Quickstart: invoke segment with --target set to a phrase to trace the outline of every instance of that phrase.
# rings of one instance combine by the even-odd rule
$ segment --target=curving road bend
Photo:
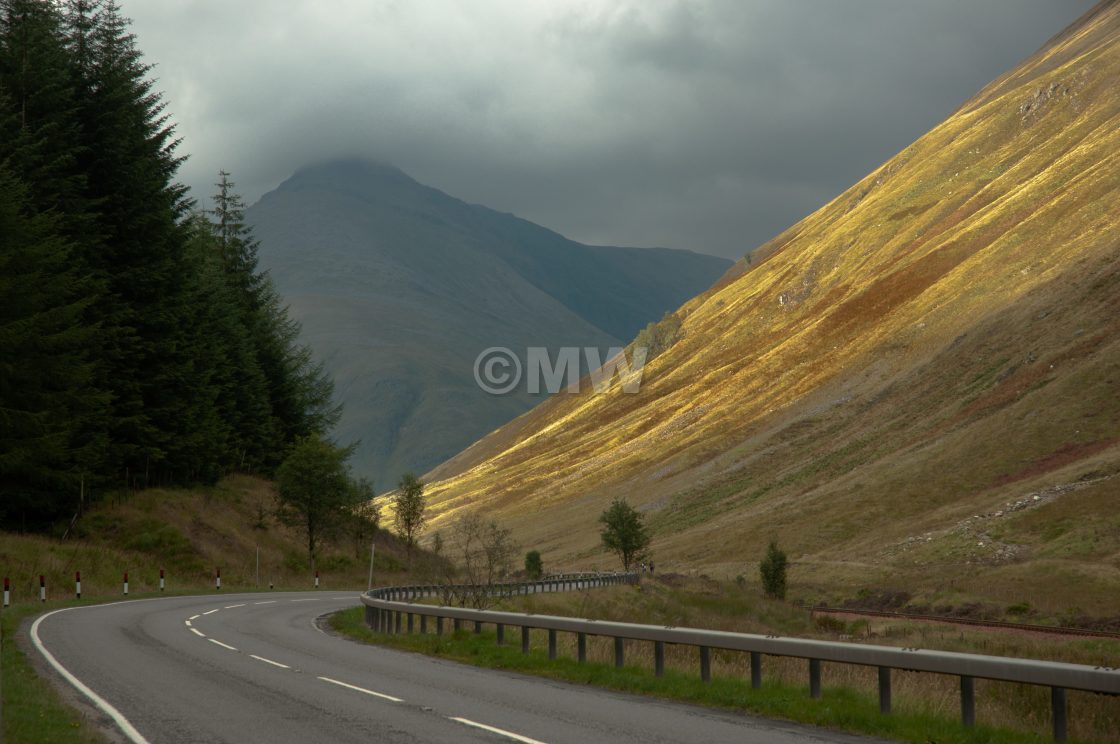
[[[279,744],[313,742],[545,742],[552,744],[599,742],[722,742],[780,744],[799,742],[867,742],[864,738],[504,672],[481,669],[404,652],[359,644],[320,631],[315,620],[323,614],[359,604],[356,596],[321,591],[313,593],[270,593],[140,600],[62,610],[42,616],[32,627],[33,640],[50,663],[59,684],[80,690],[82,703],[126,739],[138,742],[226,742]]]

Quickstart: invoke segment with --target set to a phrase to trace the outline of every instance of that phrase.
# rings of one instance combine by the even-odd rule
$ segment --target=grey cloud
[[[682,247],[731,256],[741,255],[837,194],[939,121],[990,80],[1025,57],[1091,6],[1093,0],[950,0],[933,3],[871,0],[836,2],[725,0],[706,2],[469,2],[290,2],[199,0],[172,3],[124,0],[142,49],[155,68],[190,158],[179,174],[197,196],[206,197],[219,168],[231,170],[248,200],[253,201],[303,165],[331,157],[359,155],[394,163],[418,179],[462,198],[530,218],[576,239],[591,242]]]

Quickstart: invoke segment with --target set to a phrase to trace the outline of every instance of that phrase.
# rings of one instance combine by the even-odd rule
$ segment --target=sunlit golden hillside
[[[430,475],[436,530],[464,509],[482,510],[510,523],[524,547],[540,549],[550,565],[606,565],[611,560],[598,545],[597,516],[613,496],[624,496],[644,510],[655,532],[654,555],[664,569],[714,571],[756,579],[756,563],[769,539],[777,539],[794,561],[792,594],[811,598],[850,594],[862,587],[900,587],[939,596],[956,594],[1079,606],[1087,612],[1120,612],[1120,83],[1120,5],[1108,1],[1051,41],[1041,52],[990,85],[940,125],[828,204],[757,250],[711,290],[683,306],[679,340],[647,366],[640,394],[586,392],[553,399],[478,443]]]

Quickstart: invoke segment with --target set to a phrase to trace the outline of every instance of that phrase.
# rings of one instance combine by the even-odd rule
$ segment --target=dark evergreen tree
[[[82,133],[81,167],[87,178],[89,196],[96,204],[101,241],[84,259],[90,272],[105,279],[107,292],[98,308],[105,341],[106,381],[112,388],[113,406],[109,423],[117,478],[126,474],[134,484],[188,478],[190,447],[189,425],[201,415],[207,401],[189,400],[184,393],[199,388],[184,337],[190,317],[187,301],[185,248],[187,232],[179,223],[187,207],[183,187],[171,181],[181,159],[173,154],[177,143],[163,110],[164,104],[148,78],[149,66],[144,63],[115,1],[73,4],[68,18]]]
[[[94,330],[80,322],[88,302],[80,279],[72,269],[68,243],[58,236],[59,228],[54,212],[33,216],[28,207],[27,190],[7,167],[0,163],[0,349],[0,439],[0,521],[40,527],[77,506],[80,480],[91,476],[99,466],[105,443],[103,437],[89,434],[89,423],[107,403],[106,397],[91,385],[95,365],[89,354]]]

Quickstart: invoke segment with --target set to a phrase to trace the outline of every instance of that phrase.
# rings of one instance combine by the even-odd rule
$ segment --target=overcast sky
[[[517,214],[586,243],[681,247],[736,258],[820,206],[944,118],[986,83],[1024,58],[1093,5],[1093,0],[715,0],[705,2],[514,0],[236,0],[122,0],[147,61],[152,63],[189,157],[179,178],[205,197],[220,167],[229,170],[250,204],[305,164],[353,154],[396,164],[417,179],[466,200]]]

